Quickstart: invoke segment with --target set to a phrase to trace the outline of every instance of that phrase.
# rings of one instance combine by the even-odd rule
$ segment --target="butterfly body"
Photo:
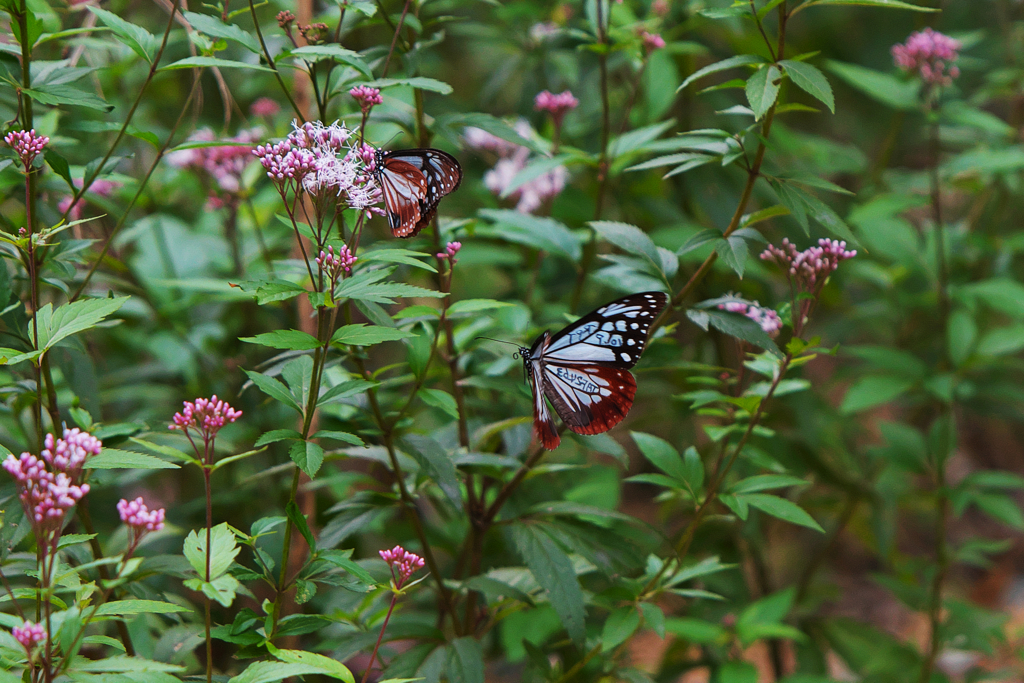
[[[434,218],[440,199],[459,188],[463,174],[461,167],[456,159],[443,151],[428,148],[389,151],[377,150],[374,171],[378,184],[382,189],[388,222],[394,237],[413,237]]]
[[[569,428],[579,434],[592,435],[608,431],[622,420],[631,408],[636,392],[636,381],[628,370],[636,364],[646,344],[648,330],[669,300],[663,292],[645,292],[621,298],[593,311],[554,335],[544,332],[530,348],[520,347],[520,354],[533,391],[535,433],[545,449],[552,450],[558,446],[560,440],[547,406],[545,397]]]

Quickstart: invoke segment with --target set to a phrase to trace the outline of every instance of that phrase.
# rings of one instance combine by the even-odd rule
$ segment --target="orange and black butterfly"
[[[461,166],[453,156],[436,149],[406,149],[386,152],[377,149],[375,168],[376,179],[383,193],[387,217],[393,236],[405,238],[414,236],[434,218],[440,200],[458,188],[463,176]]]

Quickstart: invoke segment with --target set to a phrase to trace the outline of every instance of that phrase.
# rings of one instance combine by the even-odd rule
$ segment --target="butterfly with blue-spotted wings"
[[[404,238],[414,236],[433,219],[441,199],[458,188],[463,176],[461,166],[455,158],[444,152],[434,149],[406,149],[387,152],[377,149],[374,172],[378,184],[382,189],[388,222],[394,236]]]
[[[620,422],[630,410],[636,393],[636,381],[628,370],[636,364],[646,345],[650,326],[668,303],[667,294],[652,291],[630,295],[601,306],[554,335],[544,332],[530,348],[520,347],[519,352],[532,387],[534,414],[534,432],[545,449],[552,450],[559,445],[560,439],[545,401],[545,396],[570,430],[579,434],[590,435],[606,432]]]

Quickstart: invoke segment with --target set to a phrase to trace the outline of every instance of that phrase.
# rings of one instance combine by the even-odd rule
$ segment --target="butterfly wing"
[[[390,159],[384,162],[379,174],[379,180],[382,188],[389,226],[395,237],[408,237],[414,235],[419,231],[422,214],[421,208],[422,198],[427,194],[426,182],[422,173],[413,165],[401,160]]]
[[[523,357],[529,369],[534,397],[534,430],[544,447],[550,450],[558,445],[557,434],[544,402],[544,395],[569,428],[576,433],[590,435],[606,432],[624,419],[633,404],[636,392],[636,382],[628,369],[634,366],[645,348],[650,326],[668,303],[668,296],[661,292],[645,292],[624,297],[598,308],[565,328],[552,337],[545,332]]]
[[[633,367],[639,359],[647,343],[647,335],[651,325],[669,301],[667,295],[662,292],[653,291],[630,295],[609,303],[584,316],[552,337],[543,352],[544,362],[566,365],[599,363],[625,369]]]
[[[385,186],[385,200],[389,221],[393,234],[398,237],[412,237],[432,221],[441,199],[457,189],[461,183],[463,173],[460,165],[456,159],[447,153],[434,149],[408,149],[383,153],[380,160],[382,185],[386,185],[394,176],[399,175],[414,181],[404,188],[408,192],[396,191],[391,199]],[[399,214],[398,208],[406,209],[404,214]],[[415,210],[408,205],[415,203]]]
[[[555,363],[543,363],[543,388],[545,394],[557,413],[571,430],[579,434],[590,435],[606,432],[624,419],[631,407],[636,393],[635,379],[628,370],[606,366],[568,366]]]

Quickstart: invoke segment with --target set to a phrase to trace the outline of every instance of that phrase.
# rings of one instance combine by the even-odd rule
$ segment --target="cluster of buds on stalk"
[[[380,550],[379,555],[389,565],[395,588],[400,590],[414,573],[424,567],[425,563],[423,558],[397,545],[390,550]]]
[[[242,411],[233,409],[228,403],[213,395],[209,399],[198,398],[194,401],[183,401],[183,410],[175,414],[169,429],[182,431],[189,440],[198,457],[207,465],[211,464],[214,442],[217,434],[226,424],[234,422],[242,415]],[[204,446],[201,453],[193,438],[193,432],[202,438]]]
[[[24,649],[28,660],[32,662],[37,647],[46,640],[46,635],[44,625],[26,621],[22,625],[13,627],[12,634],[15,639]]]
[[[333,246],[328,246],[326,251],[321,251],[319,256],[314,260],[320,268],[328,277],[331,284],[331,290],[333,290],[338,281],[351,271],[351,268],[358,258],[352,254],[348,246],[343,244],[339,248],[336,253]]]
[[[723,303],[718,305],[718,309],[740,314],[757,323],[766,334],[773,338],[777,337],[783,325],[781,318],[776,311],[770,308],[761,307],[758,302],[748,302],[736,300]]]
[[[858,251],[847,249],[846,241],[819,239],[818,244],[800,252],[788,239],[784,239],[780,248],[771,244],[759,257],[763,260],[775,263],[783,269],[790,284],[793,298],[793,325],[795,333],[798,337],[828,278],[837,268],[841,261],[853,258]]]
[[[129,528],[129,542],[125,557],[130,558],[146,534],[164,529],[165,509],[161,508],[150,510],[141,496],[132,501],[121,499],[116,506],[121,520]]]
[[[18,156],[26,172],[30,170],[37,155],[41,153],[50,140],[47,136],[38,135],[34,129],[27,131],[13,131],[4,136],[4,141],[12,148]]]
[[[168,155],[168,164],[180,168],[189,168],[199,171],[212,179],[214,195],[210,199],[217,199],[217,193],[233,196],[240,192],[243,172],[250,162],[253,146],[263,132],[259,127],[243,131],[224,142],[231,143],[220,146],[207,146],[177,151]],[[213,131],[209,129],[203,129],[198,131],[188,139],[193,142],[211,142],[217,139]],[[220,201],[214,201],[214,207],[220,205]]]
[[[962,42],[926,27],[923,31],[912,33],[905,43],[893,46],[891,51],[896,65],[902,70],[918,75],[926,84],[934,86],[948,86],[959,76],[960,70],[955,64],[959,57],[959,51],[962,46]]]
[[[48,434],[44,440],[44,449],[39,457],[25,451],[17,458],[12,454],[3,462],[3,466],[16,480],[19,498],[32,527],[39,545],[51,550],[56,548],[68,511],[90,491],[90,485],[81,482],[83,467],[89,455],[98,455],[102,446],[101,442],[91,435],[76,428],[72,430],[65,429],[62,438],[55,438],[53,434]]]
[[[383,100],[379,89],[363,85],[352,87],[349,93],[360,105],[362,113],[365,117],[374,106],[382,104]]]

